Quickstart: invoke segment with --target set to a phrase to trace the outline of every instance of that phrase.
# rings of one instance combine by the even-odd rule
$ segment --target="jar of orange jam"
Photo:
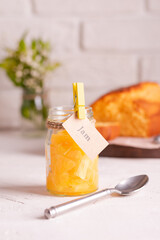
[[[68,133],[62,126],[63,122],[67,120],[74,112],[74,108],[63,106],[52,108],[49,111],[49,115],[47,121],[48,132],[45,144],[46,162],[46,183],[47,189],[51,194],[65,196],[74,196],[81,195],[93,192],[97,190],[98,186],[98,156],[93,160],[90,159],[76,143]],[[95,121],[93,117],[92,107],[86,107],[85,110],[87,118],[95,125]]]

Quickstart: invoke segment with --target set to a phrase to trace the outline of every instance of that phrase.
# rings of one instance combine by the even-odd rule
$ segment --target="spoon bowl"
[[[146,185],[146,184],[149,180],[149,177],[146,175],[139,175],[132,177],[122,180],[119,184],[118,183],[114,189],[115,191],[121,195],[128,195],[135,192],[139,190]]]

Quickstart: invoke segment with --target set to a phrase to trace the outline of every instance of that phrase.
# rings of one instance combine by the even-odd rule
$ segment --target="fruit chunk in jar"
[[[51,139],[50,149],[50,153],[46,151],[46,159],[48,154],[50,154],[50,159],[49,170],[47,178],[47,188],[51,193],[61,195],[79,195],[88,193],[92,192],[96,190],[98,186],[98,156],[92,161],[81,149],[75,142],[67,132],[66,130],[62,130],[55,134],[52,134]]]

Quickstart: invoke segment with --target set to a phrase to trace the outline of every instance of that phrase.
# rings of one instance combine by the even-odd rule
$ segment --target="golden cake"
[[[120,132],[120,124],[117,122],[96,122],[96,125],[95,123],[96,128],[106,140],[111,140],[119,136]]]
[[[118,122],[120,125],[120,135],[123,136],[148,137],[160,134],[160,86],[158,83],[150,82],[145,82],[134,85],[114,91],[108,93],[101,97],[92,104],[95,119],[99,122]]]

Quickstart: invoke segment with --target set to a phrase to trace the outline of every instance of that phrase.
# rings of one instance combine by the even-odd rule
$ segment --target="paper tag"
[[[63,127],[65,128],[68,133],[79,146],[86,154],[90,159],[94,160],[101,151],[109,144],[102,136],[93,125],[89,120],[90,119],[86,118],[81,120],[76,117],[75,113],[63,123]]]

